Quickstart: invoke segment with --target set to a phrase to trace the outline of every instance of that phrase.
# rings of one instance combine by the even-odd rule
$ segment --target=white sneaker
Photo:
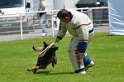
[[[78,73],[73,73],[76,74],[86,74],[86,71],[82,71]]]
[[[43,38],[44,37],[47,36],[47,33],[42,33]]]
[[[82,71],[80,72],[78,73],[80,74],[86,74],[86,71]]]
[[[73,74],[86,74],[85,68],[81,68],[83,69],[80,69],[74,72],[76,73]]]
[[[91,63],[85,67],[85,71],[86,70],[89,68],[94,66],[94,62],[92,60]]]

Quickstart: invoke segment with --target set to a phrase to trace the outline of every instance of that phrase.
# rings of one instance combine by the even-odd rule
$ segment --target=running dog
[[[42,53],[40,53],[40,55],[38,57],[37,62],[35,66],[31,68],[28,68],[27,71],[32,71],[34,75],[35,73],[36,75],[37,70],[40,69],[46,69],[46,68],[49,64],[53,64],[52,65],[53,68],[56,63],[57,65],[57,61],[56,50],[59,50],[57,49],[59,48],[54,45],[52,45],[44,54],[42,57]],[[42,43],[45,45],[42,47],[33,47],[35,46],[32,47],[34,51],[42,52],[42,51],[48,47],[49,46],[46,42]]]

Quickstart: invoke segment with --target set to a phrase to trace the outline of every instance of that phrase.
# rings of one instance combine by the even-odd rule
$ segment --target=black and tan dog
[[[58,49],[59,48],[54,45],[52,45],[52,47],[47,51],[43,57],[41,55],[43,54],[39,55],[39,56],[37,60],[37,62],[35,66],[31,68],[28,68],[27,71],[32,71],[34,75],[38,69],[44,69],[51,63],[52,63],[52,67],[54,67],[55,64],[57,64],[56,49],[57,51]],[[44,42],[44,46],[42,47],[34,47],[33,45],[33,50],[36,51],[40,52],[44,50],[45,48],[49,46],[46,42]]]

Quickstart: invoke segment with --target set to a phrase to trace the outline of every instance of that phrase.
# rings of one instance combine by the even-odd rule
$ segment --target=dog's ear
[[[32,47],[34,51],[41,52],[43,48],[44,47],[33,47],[35,46]]]
[[[45,42],[43,42],[43,43],[45,47],[49,45]]]

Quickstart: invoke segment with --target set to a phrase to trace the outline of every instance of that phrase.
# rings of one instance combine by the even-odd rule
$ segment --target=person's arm
[[[85,53],[87,48],[88,43],[89,33],[88,25],[84,24],[85,25],[81,24],[83,25],[78,26],[76,32],[77,30],[78,36],[78,44],[79,52],[81,53]]]
[[[62,41],[62,39],[65,35],[67,31],[66,27],[65,26],[65,25],[60,22],[58,31],[56,39],[56,42],[59,42],[61,39]]]

